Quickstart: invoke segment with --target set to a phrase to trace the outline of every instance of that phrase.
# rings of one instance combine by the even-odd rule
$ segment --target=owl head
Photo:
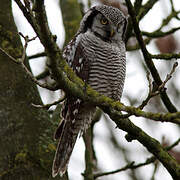
[[[79,32],[81,33],[85,33],[88,30],[92,31],[94,34],[100,38],[105,41],[109,41],[113,42],[114,41],[119,41],[124,40],[125,36],[126,29],[127,25],[127,20],[126,18],[121,11],[117,8],[110,6],[102,5],[98,5],[100,6],[95,6],[93,7],[86,13],[81,21]]]

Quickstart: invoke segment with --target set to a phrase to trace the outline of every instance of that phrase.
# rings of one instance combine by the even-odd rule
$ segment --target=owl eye
[[[107,25],[108,24],[108,20],[107,19],[103,17],[104,18],[101,18],[100,22],[102,23],[100,24]]]

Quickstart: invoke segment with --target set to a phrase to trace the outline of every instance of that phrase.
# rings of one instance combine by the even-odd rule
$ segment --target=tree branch
[[[94,169],[93,158],[93,154],[92,139],[92,134],[91,127],[90,127],[83,136],[84,141],[85,145],[85,158],[86,168],[83,174],[83,175],[85,178],[85,180],[94,180],[94,176],[93,173]]]
[[[147,2],[140,10],[138,15],[137,16],[137,20],[139,21],[150,11],[148,10],[152,10],[150,9],[156,4],[154,3],[158,2],[158,0],[151,0],[147,1]]]
[[[142,31],[142,35],[144,35],[148,37],[155,38],[163,37],[173,33],[179,30],[180,30],[180,27],[175,27],[177,28],[172,28],[171,30],[164,32],[163,32],[160,30],[159,29],[153,32],[148,32]]]
[[[11,55],[1,48],[0,49],[3,53],[7,55],[11,60],[17,64],[20,64],[21,66],[24,70],[30,79],[36,84],[41,87],[49,90],[54,91],[58,89],[58,86],[56,85],[52,86],[48,84],[44,83],[40,83],[33,75],[29,69],[25,66],[24,61],[26,57],[26,49],[28,45],[28,42],[33,41],[31,40],[35,40],[33,39],[35,38],[29,39],[27,35],[25,38],[22,34],[23,33],[20,33],[23,38],[24,38],[25,42],[24,48],[23,49],[23,53],[21,59],[16,59],[11,56]]]
[[[154,64],[152,60],[151,56],[147,50],[142,37],[141,31],[140,31],[138,23],[136,19],[136,15],[133,7],[130,1],[131,0],[126,0],[127,5],[128,9],[128,11],[132,19],[133,26],[135,34],[141,48],[146,64],[148,67],[151,73],[154,80],[159,87],[162,83],[162,81]],[[169,112],[177,112],[177,110],[175,106],[173,105],[168,96],[166,92],[161,92],[161,97],[164,104],[165,105]]]
[[[56,101],[50,104],[40,105],[34,104],[32,103],[33,106],[39,108],[44,108],[48,110],[51,106],[56,105],[62,102],[66,99],[66,98],[65,94],[63,97]]]
[[[155,59],[159,59],[168,60],[172,60],[174,58],[175,59],[179,59],[180,57],[180,53],[176,54],[170,53],[165,53],[163,54],[152,55],[151,53],[151,57]]]
[[[166,78],[162,84],[160,85],[162,86],[157,87],[154,91],[153,86],[153,85],[151,80],[149,76],[150,75],[148,71],[147,77],[149,84],[149,92],[147,97],[138,108],[143,109],[147,104],[151,98],[158,95],[163,91],[165,90],[165,86],[168,81],[172,78],[172,74],[174,73],[176,68],[178,65],[178,64],[179,63],[175,62],[171,71],[169,74],[167,74]]]
[[[42,53],[38,53],[27,57],[29,60],[41,57],[47,56],[45,52],[40,52]]]
[[[137,164],[136,165],[134,161],[133,161],[129,163],[123,167],[119,169],[112,171],[108,172],[98,173],[94,174],[94,177],[95,179],[102,176],[109,175],[121,172],[122,171],[124,171],[130,169],[136,169],[140,167],[142,167],[146,165],[148,165],[156,161],[157,160],[156,157],[152,156],[154,157],[151,157],[147,159],[146,160],[145,162]],[[171,146],[166,147],[166,150],[170,150],[171,149],[177,145],[178,145],[180,141],[180,137],[178,140],[174,142]]]
[[[111,119],[116,123],[117,127],[129,133],[129,135],[136,139],[148,149],[148,151],[149,151],[154,154],[159,161],[164,165],[174,179],[178,179],[180,176],[180,166],[170,154],[165,151],[165,150],[160,144],[157,140],[149,136],[138,127],[136,126],[131,122],[127,119],[120,119],[118,118],[118,114],[117,112],[115,116],[115,112],[112,110],[108,112],[108,113]]]
[[[135,162],[132,162],[123,167],[119,169],[113,171],[101,173],[98,173],[94,175],[94,179],[98,178],[99,177],[105,176],[117,173],[123,171],[124,171],[133,167],[134,163]]]

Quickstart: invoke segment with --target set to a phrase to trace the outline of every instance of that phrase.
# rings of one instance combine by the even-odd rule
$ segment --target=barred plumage
[[[99,6],[96,6],[92,8],[86,13],[81,22],[80,27],[77,33],[65,49],[63,53],[63,56],[79,77],[100,93],[116,100],[120,100],[124,84],[126,65],[125,50],[124,37],[127,21],[125,17],[119,9],[108,6],[103,5]],[[80,133],[82,134],[89,126],[91,123],[93,115],[96,109],[97,108],[74,97],[67,96],[67,98],[63,105],[62,112],[62,120],[55,134],[55,139],[59,139],[59,143],[57,148],[52,170],[52,176],[55,177],[59,173],[62,175],[66,171],[69,160],[78,135]]]

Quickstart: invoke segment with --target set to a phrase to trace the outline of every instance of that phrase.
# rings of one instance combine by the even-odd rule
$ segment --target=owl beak
[[[110,37],[113,37],[115,33],[114,29],[112,28],[110,32]]]

